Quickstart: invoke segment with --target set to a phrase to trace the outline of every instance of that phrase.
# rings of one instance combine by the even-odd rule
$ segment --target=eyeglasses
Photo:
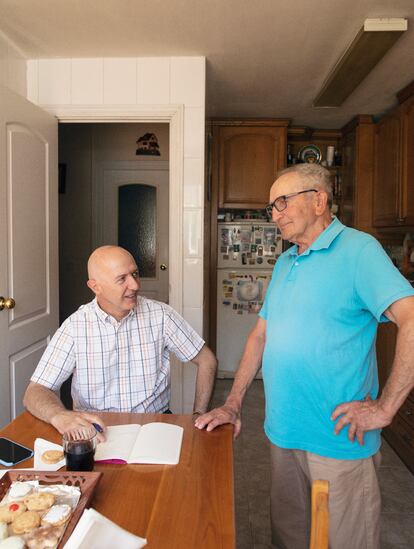
[[[287,199],[304,193],[311,192],[320,192],[316,189],[308,189],[304,190],[277,197],[273,202],[268,204],[265,209],[268,216],[271,217],[273,209],[274,208],[279,212],[281,212],[287,208],[288,204]]]

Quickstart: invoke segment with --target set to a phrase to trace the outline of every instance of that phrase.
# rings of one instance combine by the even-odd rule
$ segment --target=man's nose
[[[280,212],[274,207],[273,206],[272,213],[272,220],[273,222],[277,222],[283,214],[283,210],[282,212]]]
[[[138,277],[133,277],[135,276],[130,275],[128,279],[129,281],[129,285],[128,283],[129,289],[135,290],[138,290],[140,286],[140,281]]]

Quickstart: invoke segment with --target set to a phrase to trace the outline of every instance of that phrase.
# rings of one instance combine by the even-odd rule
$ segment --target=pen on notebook
[[[95,423],[92,423],[92,425],[93,425],[97,432],[102,433],[103,433],[103,429],[102,428],[99,424]]]

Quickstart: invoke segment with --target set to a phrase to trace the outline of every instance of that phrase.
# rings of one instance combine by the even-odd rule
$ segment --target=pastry
[[[0,522],[0,541],[8,537],[8,527],[6,522]]]
[[[17,517],[26,511],[26,507],[23,503],[19,502],[14,502],[4,505],[0,506],[0,521],[10,523]]]
[[[64,457],[63,451],[59,450],[46,450],[41,456],[42,461],[43,461],[48,464],[55,464],[62,460]]]
[[[33,490],[33,486],[26,482],[18,482],[19,481],[12,483],[12,484],[9,491],[9,498],[11,499],[22,498],[26,496]]]
[[[53,505],[55,501],[55,495],[49,492],[39,492],[30,495],[25,498],[24,501],[25,504],[30,511],[43,511],[47,509]]]
[[[39,514],[35,511],[26,511],[26,512],[15,518],[12,523],[12,529],[15,534],[22,534],[30,532],[35,528],[39,526],[40,522],[40,518]]]
[[[24,549],[25,545],[25,542],[23,538],[18,536],[11,536],[2,541],[0,541],[0,549]]]
[[[50,508],[42,518],[42,525],[50,525],[59,526],[64,524],[69,517],[71,513],[71,507],[66,504],[61,504],[59,505],[55,505]]]
[[[55,526],[44,526],[36,529],[26,536],[26,544],[29,549],[42,549],[55,548],[63,532],[64,528]]]

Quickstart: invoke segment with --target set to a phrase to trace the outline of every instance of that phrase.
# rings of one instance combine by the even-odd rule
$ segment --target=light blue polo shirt
[[[263,374],[266,402],[265,431],[271,442],[283,448],[298,449],[337,459],[359,459],[375,454],[380,446],[380,430],[365,432],[363,447],[356,440],[352,444],[347,437],[348,427],[344,428],[339,435],[334,435],[334,423],[330,418],[335,407],[344,402],[363,399],[368,393],[374,400],[379,392],[375,346],[377,323],[387,321],[383,313],[392,303],[401,298],[414,295],[414,289],[395,267],[379,243],[369,235],[345,226],[335,217],[332,222],[304,253],[298,256],[296,244],[282,254],[276,264],[260,316],[266,320],[266,343],[263,356]]]

